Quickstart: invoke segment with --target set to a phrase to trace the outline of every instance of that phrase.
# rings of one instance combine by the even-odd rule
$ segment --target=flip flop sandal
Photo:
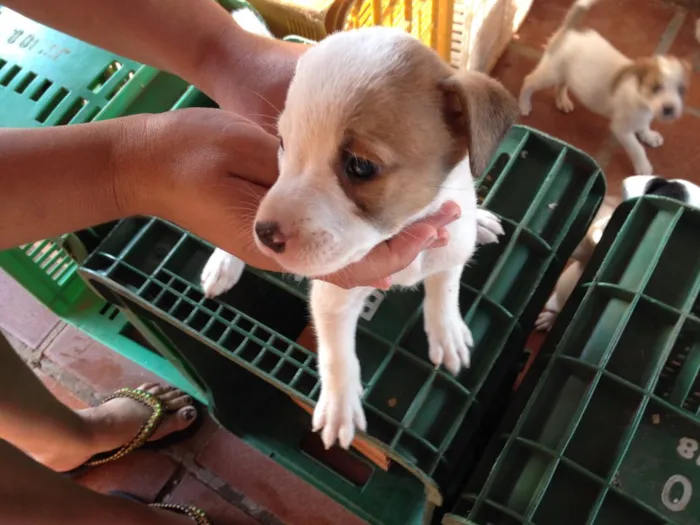
[[[193,520],[195,525],[213,525],[204,512],[196,506],[190,505],[173,504],[155,503],[149,504],[132,494],[126,492],[114,490],[107,493],[109,495],[131,500],[140,503],[149,505],[150,507],[157,508],[186,516]]]
[[[155,395],[142,390],[130,388],[122,388],[105,398],[100,404],[119,398],[128,398],[139,402],[150,408],[152,412],[150,416],[133,439],[123,446],[112,451],[98,454],[77,468],[62,474],[73,479],[93,467],[120,459],[138,449],[160,448],[171,445],[191,435],[197,431],[203,419],[198,409],[198,416],[193,423],[181,431],[175,432],[156,441],[148,442],[168,414],[165,403]],[[197,409],[197,404],[193,400],[192,405]]]

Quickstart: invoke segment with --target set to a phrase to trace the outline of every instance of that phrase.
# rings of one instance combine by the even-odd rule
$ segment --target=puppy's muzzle
[[[280,253],[284,252],[286,246],[287,238],[281,231],[278,222],[256,222],[254,228],[257,236],[261,243],[276,253]]]

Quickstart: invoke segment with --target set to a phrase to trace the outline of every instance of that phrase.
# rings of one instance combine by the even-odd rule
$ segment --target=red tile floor
[[[120,461],[93,470],[79,482],[102,492],[117,488],[130,491],[146,499],[197,504],[208,510],[217,525],[280,524],[303,525],[358,524],[363,523],[327,497],[208,420],[194,437],[174,447],[160,451],[142,451]],[[0,272],[0,327],[46,385],[64,402],[73,407],[81,407],[122,386],[135,386],[152,378],[149,373],[67,326],[35,301],[6,275]],[[662,0],[602,0],[590,13],[587,22],[630,56],[670,51],[683,56],[700,52],[700,46],[692,38],[696,15]],[[522,122],[558,137],[595,156],[607,175],[611,199],[619,199],[621,179],[631,174],[629,161],[612,138],[604,120],[579,107],[571,115],[563,115],[555,109],[552,93],[535,94],[533,114]],[[492,73],[517,95],[523,77],[534,65],[546,40],[562,18],[571,0],[535,0],[528,18]],[[700,133],[700,75],[696,72],[690,89],[686,114],[680,122],[659,126],[667,141],[659,150],[647,150],[658,175],[689,179],[700,183],[700,174],[694,167],[700,163],[700,148],[696,147]]]

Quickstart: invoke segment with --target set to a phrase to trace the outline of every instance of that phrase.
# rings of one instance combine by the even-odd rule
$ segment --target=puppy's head
[[[464,178],[483,172],[494,150],[517,116],[517,105],[509,93],[494,80],[477,73],[456,73],[433,51],[402,31],[378,27],[334,34],[307,51],[300,60],[278,125],[281,141],[279,156],[280,177],[261,203],[255,222],[256,242],[261,250],[274,258],[290,272],[311,277],[326,275],[362,258],[374,246],[398,232],[430,208],[445,179],[458,164],[464,165]]]
[[[635,79],[639,95],[644,105],[650,109],[656,118],[663,120],[671,120],[679,118],[683,114],[684,98],[690,81],[691,65],[686,61],[670,55],[658,55],[651,57],[638,59],[628,66],[620,71],[613,84],[614,87],[627,79]]]

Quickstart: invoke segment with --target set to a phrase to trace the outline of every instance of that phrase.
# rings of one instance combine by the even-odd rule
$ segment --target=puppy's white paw
[[[574,109],[574,105],[570,98],[567,97],[563,98],[557,98],[556,103],[556,107],[562,112],[566,114],[571,113]]]
[[[469,348],[473,346],[473,338],[470,330],[461,318],[454,316],[447,316],[443,318],[426,320],[425,330],[428,337],[429,347],[429,356],[433,364],[437,367],[444,364],[445,368],[454,375],[458,374],[462,368],[468,368],[470,364],[470,352]]]
[[[639,133],[639,137],[642,142],[647,145],[654,148],[662,146],[664,142],[663,136],[659,132],[652,130],[646,130]]]
[[[535,327],[537,331],[549,331],[553,325],[559,313],[554,311],[548,310],[543,310],[539,315],[535,323]]]
[[[245,267],[245,263],[236,257],[224,251],[217,248],[211,255],[204,268],[201,275],[201,283],[204,293],[207,298],[212,298],[222,294],[230,289],[238,283]]]
[[[321,437],[326,449],[331,448],[337,440],[343,449],[349,449],[354,437],[356,428],[362,431],[366,431],[366,420],[362,405],[361,396],[363,391],[362,384],[358,381],[349,381],[343,386],[339,385],[322,386],[321,393],[313,415],[313,431],[321,430]]]
[[[499,241],[498,237],[505,234],[499,218],[489,211],[479,208],[476,213],[477,227],[477,244],[485,244],[498,243]]]

